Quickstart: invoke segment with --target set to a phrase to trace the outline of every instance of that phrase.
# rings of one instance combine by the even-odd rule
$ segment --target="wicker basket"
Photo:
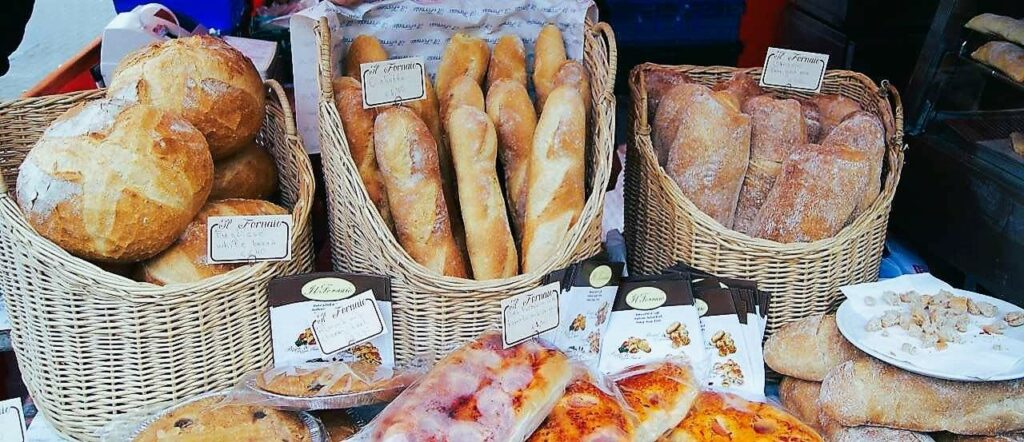
[[[326,21],[322,19],[316,32],[321,49],[319,121],[320,137],[328,201],[333,265],[339,271],[371,273],[391,276],[394,307],[394,333],[397,358],[406,360],[420,353],[431,352],[440,358],[455,346],[474,338],[484,330],[497,327],[501,299],[537,287],[542,277],[553,270],[593,255],[600,250],[604,191],[609,181],[613,146],[615,101],[613,90],[616,61],[615,39],[610,27],[603,23],[589,26],[585,41],[584,64],[590,73],[594,107],[587,156],[588,197],[580,219],[571,230],[562,248],[541,268],[533,272],[501,280],[479,281],[443,276],[428,270],[413,260],[399,244],[370,201],[351,156],[333,98],[329,29]]]
[[[903,111],[897,91],[885,81],[880,88],[864,75],[855,72],[835,70],[826,72],[822,92],[846,96],[860,103],[864,109],[881,116],[886,127],[887,145],[883,174],[885,178],[881,194],[869,209],[834,237],[810,243],[784,244],[752,237],[726,228],[698,209],[666,174],[656,158],[650,136],[644,74],[653,69],[666,69],[687,74],[694,82],[710,85],[729,78],[738,71],[745,71],[757,80],[761,69],[741,69],[725,67],[665,66],[643,64],[631,72],[630,85],[633,100],[625,185],[625,211],[626,233],[630,271],[644,274],[656,273],[680,260],[713,274],[757,280],[761,288],[773,294],[769,317],[769,333],[784,323],[815,313],[831,311],[841,299],[840,286],[871,281],[877,278],[891,204],[903,165]],[[776,96],[808,98],[808,94],[775,91]]]
[[[97,440],[96,432],[116,414],[148,405],[232,386],[245,373],[272,363],[266,287],[272,277],[311,270],[312,256],[309,219],[314,184],[311,167],[295,131],[291,109],[278,83],[270,82],[266,121],[256,141],[277,159],[282,203],[292,208],[295,225],[292,261],[256,264],[195,283],[160,287],[123,278],[73,256],[36,233],[25,221],[12,195],[19,165],[49,122],[76,104],[105,96],[103,90],[19,100],[0,104],[0,168],[4,178],[0,185],[12,191],[0,193],[0,283],[13,324],[12,338],[23,378],[39,408],[60,432],[75,439]]]

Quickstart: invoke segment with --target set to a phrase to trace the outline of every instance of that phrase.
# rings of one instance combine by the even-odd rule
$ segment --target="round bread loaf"
[[[253,143],[236,154],[215,163],[213,185],[209,200],[216,200],[236,198],[251,199],[268,199],[277,189],[278,183],[277,168],[273,157],[264,149]]]
[[[253,63],[240,52],[218,38],[201,35],[152,44],[125,57],[115,71],[108,92],[111,97],[138,100],[164,110],[181,114],[204,134],[214,159],[226,158],[251,143],[262,124],[265,114],[265,99],[263,83]]]
[[[207,218],[212,216],[277,215],[288,214],[287,210],[268,201],[244,199],[229,199],[207,203],[173,245],[155,257],[143,263],[140,267],[140,280],[159,285],[193,282],[228,272],[246,263],[216,264],[207,264]]]
[[[139,261],[155,255],[173,243],[206,201],[212,185],[213,165],[205,140],[201,133],[181,118],[146,105],[117,100],[102,99],[77,106],[55,120],[33,147],[21,165],[17,179],[17,199],[27,221],[42,235],[74,255],[87,259],[111,263]]]

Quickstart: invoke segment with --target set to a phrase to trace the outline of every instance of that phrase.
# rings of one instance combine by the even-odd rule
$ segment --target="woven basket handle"
[[[328,102],[333,101],[333,88],[332,81],[334,77],[334,68],[331,57],[331,31],[329,23],[326,17],[321,17],[314,30],[316,44],[319,49],[319,54],[317,66],[318,70],[318,80],[321,96],[321,102]]]
[[[614,82],[617,72],[617,45],[614,32],[610,26],[604,22],[598,22],[592,26],[591,30],[595,35],[596,38],[603,38],[605,42],[605,47],[608,51],[606,55],[609,63],[609,75],[606,90],[602,91],[602,95],[609,95],[613,96],[614,92]]]
[[[888,80],[883,79],[880,84],[879,95],[890,104],[893,111],[895,133],[891,142],[900,145],[901,150],[906,151],[909,146],[903,142],[904,128],[903,129],[904,118],[904,114],[901,97],[897,89]]]
[[[290,137],[298,137],[295,120],[291,106],[283,87],[275,80],[271,79],[264,82],[266,88],[269,88],[272,93],[271,97],[277,101],[283,111],[286,123],[286,135]]]

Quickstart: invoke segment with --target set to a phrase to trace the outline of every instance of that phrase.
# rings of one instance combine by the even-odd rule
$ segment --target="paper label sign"
[[[20,398],[14,398],[0,402],[0,442],[24,442],[26,440],[25,422]]]
[[[760,86],[765,87],[783,88],[807,92],[819,92],[822,84],[829,57],[827,54],[822,54],[770,47],[765,58],[763,73],[760,80]]]
[[[426,84],[424,61],[422,57],[410,57],[379,62],[365,63],[360,66],[363,95],[363,108],[369,108],[418,100],[425,98]]]
[[[315,338],[323,353],[328,354],[337,352],[362,343],[383,335],[388,332],[381,312],[372,291],[369,290],[351,298],[332,302],[325,308],[317,312],[311,327]]]
[[[245,216],[209,217],[207,224],[208,251],[207,262],[211,264],[268,261],[284,261],[291,260],[293,219],[291,215],[262,215],[258,216]]]
[[[501,300],[503,343],[505,348],[511,347],[528,339],[558,327],[560,315],[558,298],[561,286],[560,282],[554,282],[515,296]]]

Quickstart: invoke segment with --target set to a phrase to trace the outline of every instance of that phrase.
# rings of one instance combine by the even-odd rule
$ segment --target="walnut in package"
[[[352,347],[349,351],[351,353],[355,356],[357,360],[373,365],[382,365],[382,358],[379,349],[370,342],[366,342]]]
[[[723,362],[715,363],[713,367],[713,372],[721,378],[721,386],[726,387],[744,384],[744,377],[742,369],[738,363],[732,359],[728,359]]]
[[[600,352],[600,334],[596,331],[590,333],[588,337],[588,343],[590,348],[590,352],[595,354]]]
[[[736,353],[737,349],[734,341],[730,334],[722,330],[720,330],[713,335],[712,334],[711,342],[718,350],[719,356],[724,357],[730,354]]]
[[[666,330],[666,336],[671,340],[673,348],[679,348],[690,344],[691,342],[688,330],[684,325],[677,321],[671,324]]]
[[[569,331],[581,331],[586,329],[586,317],[582,314],[578,314],[571,323],[569,327]]]
[[[630,337],[620,345],[618,351],[621,353],[629,353],[633,354],[641,352],[648,353],[652,352],[649,342],[645,339],[634,337]]]

